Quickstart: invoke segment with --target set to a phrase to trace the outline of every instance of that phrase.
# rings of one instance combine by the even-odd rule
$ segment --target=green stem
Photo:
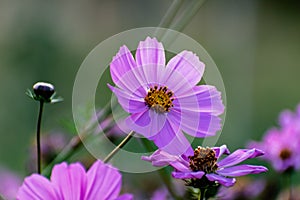
[[[205,200],[205,196],[206,190],[205,188],[200,188],[199,197],[198,195],[198,200]]]
[[[41,151],[40,134],[41,124],[43,109],[44,102],[42,99],[40,102],[39,115],[38,114],[37,130],[36,138],[37,148],[37,168],[38,174],[41,174]]]
[[[173,2],[162,19],[158,27],[162,27],[166,28],[170,27],[170,26],[176,15],[181,6],[184,1],[182,0],[174,0]],[[157,29],[153,35],[159,39],[161,39],[163,35],[165,32],[163,31],[161,32]]]
[[[122,147],[131,139],[134,134],[134,131],[131,131],[123,140],[116,148],[115,146],[115,149],[111,152],[110,153],[103,161],[105,163],[109,162],[109,161]]]

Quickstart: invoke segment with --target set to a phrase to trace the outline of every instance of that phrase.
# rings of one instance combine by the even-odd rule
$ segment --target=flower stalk
[[[105,163],[109,162],[112,157],[124,146],[126,145],[133,136],[136,133],[133,131],[131,131],[123,140],[119,145],[115,147],[115,149],[111,152],[106,157],[103,161]]]
[[[38,118],[37,127],[36,141],[37,145],[37,168],[38,174],[41,174],[41,150],[40,137],[40,133],[42,117],[44,101],[42,100],[40,100],[40,105]]]

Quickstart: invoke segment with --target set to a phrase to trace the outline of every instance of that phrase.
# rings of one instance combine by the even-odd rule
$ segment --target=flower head
[[[22,182],[21,183],[21,178],[17,175],[9,170],[0,167],[0,200],[2,196],[5,200],[11,200],[15,199],[16,195],[16,193]]]
[[[129,50],[126,46],[122,46],[117,54],[113,59],[110,65],[110,70],[113,81],[117,87],[108,86],[117,97],[119,102],[124,110],[131,114],[126,120],[128,127],[134,131],[153,141],[160,148],[170,153],[176,154],[180,154],[178,146],[185,146],[186,151],[193,152],[189,148],[189,144],[182,131],[196,137],[202,137],[213,136],[221,127],[219,115],[223,113],[224,107],[222,103],[220,92],[214,86],[204,85],[197,85],[203,75],[205,66],[194,53],[187,51],[183,51],[174,57],[166,64],[164,46],[156,40],[148,37],[145,41],[140,42],[135,55],[135,59]]]
[[[17,195],[17,200],[40,200],[38,199],[51,200],[76,199],[81,200],[92,200],[96,199],[103,200],[129,200],[133,198],[132,195],[126,194],[119,196],[119,193],[121,189],[121,175],[118,170],[98,160],[92,166],[86,174],[85,169],[78,163],[68,165],[64,163],[54,166],[50,181],[41,175],[34,174],[26,178],[23,184],[20,188]]]
[[[179,179],[184,179],[187,183],[188,186],[192,186],[196,188],[200,188],[214,185],[219,184],[223,185],[227,187],[233,186],[235,182],[235,177],[243,176],[249,174],[255,174],[264,172],[268,169],[262,166],[248,165],[245,164],[241,165],[236,165],[247,159],[254,158],[263,155],[263,152],[257,149],[241,149],[237,150],[231,154],[227,148],[225,144],[220,147],[208,148],[200,147],[196,148],[193,155],[186,154],[179,156],[172,155],[168,153],[161,150],[158,150],[148,157],[143,157],[142,159],[147,161],[151,161],[154,166],[163,166],[168,165],[172,166],[175,170],[172,174],[173,177]],[[224,160],[219,158],[224,154],[230,154]]]
[[[298,106],[297,112],[293,113],[290,111],[283,111],[280,115],[279,120],[280,128],[272,128],[267,131],[261,142],[251,142],[248,147],[254,147],[262,149],[266,153],[262,158],[270,162],[276,171],[283,172],[291,170],[296,170],[300,169],[300,156],[299,152],[300,140],[300,106]]]

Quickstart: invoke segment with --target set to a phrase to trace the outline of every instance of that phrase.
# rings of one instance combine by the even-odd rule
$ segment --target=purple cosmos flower
[[[265,160],[270,162],[275,170],[282,172],[292,169],[298,170],[300,167],[300,157],[299,153],[300,137],[296,132],[291,129],[286,128],[281,130],[273,128],[268,131],[264,137],[262,142],[251,142],[248,147],[254,147],[262,149],[265,153],[265,156],[261,157]]]
[[[87,173],[82,165],[78,163],[68,165],[64,163],[54,166],[50,181],[41,175],[34,174],[26,178],[23,184],[20,188],[17,194],[17,200],[37,200],[41,199],[46,200],[62,200],[66,199],[71,200],[93,200],[97,199],[102,200],[128,200],[133,199],[132,195],[126,194],[119,196],[119,194],[121,187],[121,175],[117,169],[103,163],[102,161],[98,160],[90,168]]]
[[[0,200],[1,198],[1,194],[5,200],[11,200],[15,199],[17,191],[21,184],[22,184],[21,179],[21,178],[9,170],[0,167]]]
[[[148,157],[142,157],[142,159],[147,161],[151,161],[153,166],[164,166],[168,165],[172,166],[176,170],[171,174],[174,178],[186,180],[189,186],[192,186],[197,188],[204,187],[210,184],[218,183],[227,187],[233,186],[236,180],[235,177],[243,176],[249,174],[255,174],[264,172],[268,169],[262,166],[248,165],[245,164],[241,165],[235,165],[247,159],[254,158],[263,155],[263,152],[257,149],[242,149],[236,150],[231,155],[225,144],[220,147],[206,148],[200,147],[196,148],[193,155],[186,154],[179,156],[172,155],[159,149],[150,156]],[[230,154],[230,155],[223,159],[219,158],[224,154]]]
[[[194,53],[187,51],[183,51],[175,56],[166,65],[165,52],[162,43],[148,37],[145,41],[140,42],[136,51],[135,59],[129,50],[125,45],[121,47],[119,51],[113,59],[110,65],[111,78],[117,87],[108,86],[116,96],[123,109],[131,115],[125,120],[129,128],[149,139],[154,141],[157,146],[165,151],[178,155],[184,153],[179,150],[179,146],[184,146],[186,151],[193,152],[189,149],[189,144],[182,131],[196,137],[202,137],[213,136],[221,127],[219,115],[223,113],[224,107],[222,103],[220,92],[213,86],[205,85],[197,85],[203,75],[205,66]]]
[[[248,147],[255,147],[261,149],[265,152],[265,156],[262,158],[270,162],[276,171],[283,172],[293,169],[296,170],[300,169],[300,156],[299,152],[300,140],[300,105],[299,105],[296,113],[292,113],[291,111],[284,111],[280,114],[279,119],[280,128],[273,128],[267,131],[262,141],[263,142],[251,142]]]

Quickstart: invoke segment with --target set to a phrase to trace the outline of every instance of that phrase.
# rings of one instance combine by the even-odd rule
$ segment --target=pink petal
[[[240,166],[235,166],[221,169],[217,171],[217,173],[223,176],[235,177],[242,176],[250,174],[256,174],[268,171],[266,167],[261,166],[249,165],[238,165]]]
[[[180,73],[185,80],[185,82],[187,82],[194,86],[200,81],[204,72],[205,65],[199,59],[195,54],[189,51],[182,51],[182,52],[178,54],[169,61],[166,67],[167,69],[171,69],[170,73],[167,74],[165,78],[167,84],[168,83],[174,83],[173,80],[174,82],[173,76],[174,72]]]
[[[113,59],[110,65],[110,71],[113,82],[119,87],[129,92],[134,93],[135,93],[140,96],[144,96],[137,89],[147,80],[140,74],[140,70],[137,69],[135,61],[131,53],[127,47],[126,46],[122,46],[117,54]]]
[[[154,111],[150,109],[148,109],[143,112],[139,113],[135,113],[130,116],[126,119],[126,125],[132,130],[142,135],[147,138],[148,138],[152,137],[156,135],[161,131],[164,126],[166,122],[166,115],[162,114],[158,114]]]
[[[186,154],[191,155],[193,151],[191,147],[189,142],[183,134],[179,129],[179,127],[174,123],[167,120],[163,127],[158,134],[148,139],[155,141],[153,142],[162,150],[171,154],[176,155],[184,155]]]
[[[108,86],[117,97],[118,101],[124,110],[129,113],[136,113],[144,111],[149,108],[147,106],[145,103],[144,99],[136,96],[125,91],[126,90],[119,89],[108,84]]]
[[[226,145],[223,145],[219,147],[213,147],[213,151],[214,150],[216,154],[216,158],[220,158],[223,154],[228,154],[226,155],[230,154],[230,152],[227,147]]]
[[[92,166],[87,173],[87,180],[88,178],[86,197],[85,195],[85,200],[92,200],[99,199],[100,196],[101,198],[102,199],[116,199],[121,189],[121,175],[117,169],[109,165],[105,164],[100,160],[97,160]]]
[[[155,151],[151,156],[143,156],[142,159],[143,160],[147,161],[152,162],[152,165],[155,166],[159,167],[171,165],[172,167],[181,172],[188,172],[190,171],[189,166],[189,162],[185,160],[180,156],[173,155],[159,149],[160,150]]]
[[[78,163],[67,165],[66,163],[62,163],[58,165],[55,165],[52,171],[51,180],[52,183],[58,194],[60,199],[64,199],[81,200],[84,198],[85,194],[87,181],[84,167],[80,164]]]
[[[211,181],[216,181],[221,184],[227,187],[230,187],[234,185],[236,181],[236,179],[234,178],[226,178],[226,177],[215,174],[206,174],[207,179]]]
[[[180,179],[189,179],[194,178],[201,179],[205,173],[206,172],[201,171],[193,172],[189,171],[191,172],[172,172],[172,176],[175,178]]]
[[[145,41],[141,41],[138,46],[136,53],[136,62],[138,66],[145,66],[150,65],[154,66],[153,67],[161,66],[165,66],[165,54],[164,49],[162,43],[158,42],[155,38],[151,39],[150,37],[147,37]],[[156,64],[154,65],[151,64]]]
[[[223,167],[227,167],[232,166],[241,162],[247,159],[254,158],[260,156],[264,154],[261,150],[255,149],[241,149],[237,150],[222,160],[218,162],[218,166],[221,168]]]
[[[19,189],[17,195],[17,200],[41,200],[39,199],[48,200],[53,200],[58,199],[55,193],[55,191],[52,185],[49,180],[42,176],[40,175],[34,174],[29,177],[25,178],[25,180],[23,184]]]

